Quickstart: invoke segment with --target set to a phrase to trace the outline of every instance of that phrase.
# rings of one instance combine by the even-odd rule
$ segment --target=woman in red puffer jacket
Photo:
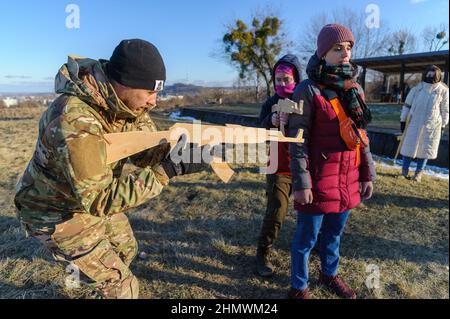
[[[299,129],[303,129],[304,143],[290,145],[292,184],[294,196],[294,206],[298,213],[297,228],[292,245],[292,266],[290,298],[304,299],[309,297],[308,288],[308,261],[310,252],[317,240],[317,235],[321,229],[320,247],[321,271],[319,281],[342,298],[356,298],[355,293],[337,275],[339,256],[340,239],[351,209],[359,205],[362,199],[367,200],[372,196],[373,188],[372,182],[376,176],[369,145],[355,149],[350,149],[341,137],[340,124],[336,111],[330,101],[338,101],[348,117],[353,121],[358,129],[363,131],[371,119],[370,111],[365,103],[362,88],[355,82],[356,68],[350,61],[354,38],[352,32],[342,25],[331,24],[325,26],[319,33],[316,52],[311,58],[307,67],[308,79],[298,85],[293,95],[293,101],[303,103],[303,115],[291,114],[288,121],[289,136],[295,136]]]

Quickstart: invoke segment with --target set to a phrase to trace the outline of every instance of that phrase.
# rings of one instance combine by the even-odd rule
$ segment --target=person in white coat
[[[401,112],[401,131],[405,133],[403,145],[400,152],[403,157],[402,175],[409,179],[409,167],[413,159],[417,159],[417,167],[414,175],[412,179],[416,181],[420,181],[424,167],[429,159],[434,159],[437,157],[438,149],[443,130],[449,121],[449,91],[447,85],[441,82],[442,71],[435,65],[428,67],[424,74],[421,82],[416,86],[411,89],[407,96]],[[405,128],[408,116],[410,116],[409,125]]]

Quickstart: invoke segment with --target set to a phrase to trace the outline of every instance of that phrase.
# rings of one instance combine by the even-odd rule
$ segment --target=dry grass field
[[[265,180],[256,166],[247,165],[233,165],[237,173],[229,184],[222,184],[214,174],[205,173],[175,178],[159,197],[132,211],[128,215],[139,243],[139,250],[148,254],[146,259],[137,258],[130,267],[140,281],[140,298],[285,298],[290,285],[290,243],[295,230],[295,213],[291,207],[273,254],[273,261],[277,268],[274,277],[267,279],[258,278],[253,271],[255,246],[265,210]],[[377,165],[378,179],[375,184],[375,196],[353,211],[346,228],[342,241],[340,273],[356,291],[360,298],[449,298],[449,262],[448,258],[449,230],[449,181],[425,176],[420,184],[396,178],[398,172]],[[15,216],[13,201],[15,183],[33,154],[39,116],[43,109],[0,109],[0,298],[89,298],[87,289],[67,289],[64,284],[65,268],[54,262],[48,252],[32,239],[25,237]],[[317,254],[313,254],[310,261],[311,277],[311,293],[313,298],[336,298],[317,284],[319,261]],[[380,272],[380,287],[371,289],[366,286],[368,265],[376,265]],[[171,124],[156,114],[156,120],[161,129]]]

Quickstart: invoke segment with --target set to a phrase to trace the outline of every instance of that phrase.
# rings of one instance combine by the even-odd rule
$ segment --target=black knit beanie
[[[138,89],[146,89],[155,91],[159,91],[163,90],[166,73],[164,62],[157,48],[152,44],[144,40],[138,39],[131,39],[129,40],[123,40],[115,49],[107,66],[107,71],[109,76],[116,81],[125,86]]]

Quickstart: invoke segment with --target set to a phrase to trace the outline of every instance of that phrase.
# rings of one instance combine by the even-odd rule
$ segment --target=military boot
[[[274,267],[270,261],[269,259],[270,253],[270,249],[263,249],[259,248],[257,249],[256,260],[256,270],[257,274],[263,277],[269,277],[273,275],[274,271]]]

